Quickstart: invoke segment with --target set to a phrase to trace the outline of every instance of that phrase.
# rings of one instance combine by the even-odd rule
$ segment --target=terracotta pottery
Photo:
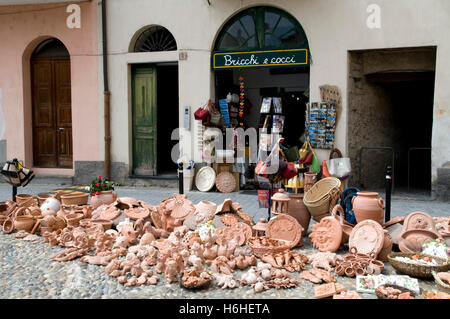
[[[349,242],[350,252],[365,254],[374,254],[376,257],[382,249],[384,241],[384,233],[383,229],[379,223],[371,219],[367,219],[360,222],[355,226],[351,233],[349,238]]]
[[[134,207],[138,207],[140,206],[138,201],[135,198],[131,197],[120,197],[122,198],[118,198],[114,203],[114,205],[118,207],[120,209],[125,209]]]
[[[399,216],[397,216],[386,222],[382,225],[383,227],[383,228],[391,226],[398,223],[402,223],[403,224],[405,217]]]
[[[75,193],[77,194],[73,194],[61,195],[61,201],[62,205],[84,205],[88,204],[89,194],[87,193]]]
[[[212,215],[214,215],[217,209],[218,205],[210,201],[202,200],[197,204],[195,205],[196,211],[197,212],[201,212],[206,211]]]
[[[42,211],[42,216],[44,217],[48,215],[56,216],[56,212],[50,209],[45,209],[47,210]]]
[[[344,213],[345,215],[343,208],[338,204],[339,205],[335,205],[332,211],[332,216],[337,219],[338,219],[342,228],[343,234],[341,243],[344,244],[348,242],[351,233],[354,227],[350,225],[344,221]],[[338,217],[337,212],[339,212],[339,216]]]
[[[104,204],[108,205],[116,201],[117,197],[117,193],[112,190],[107,190],[109,191],[102,191],[97,195],[91,196],[90,203],[90,204],[94,210],[95,209],[100,206]]]
[[[275,215],[284,214],[288,214],[289,211],[288,206],[289,208],[290,197],[285,193],[284,189],[281,189],[271,197],[272,203],[272,214]]]
[[[104,219],[93,219],[89,222],[93,225],[94,225],[98,224],[103,226],[103,228],[105,231],[111,228],[113,224],[113,221]]]
[[[437,230],[433,219],[430,215],[424,212],[418,212],[414,212],[408,215],[404,221],[401,233],[397,237],[399,248],[402,252],[421,252],[422,243],[428,240],[437,239],[442,237]]]
[[[4,222],[5,222],[8,217],[3,215],[0,215],[0,226],[2,226]]]
[[[308,230],[311,218],[311,216],[309,212],[303,202],[303,194],[289,194],[290,202],[289,200],[288,213],[289,215],[297,219],[297,220],[303,228],[302,235],[303,236],[307,234],[307,230]]]
[[[302,227],[295,218],[286,214],[281,214],[276,217],[270,220],[267,225],[266,230],[266,234],[268,238],[286,241],[289,246],[294,247],[298,245],[302,245],[301,241],[303,228]]]
[[[65,216],[65,218],[66,222],[68,226],[75,227],[79,226],[79,224],[80,220],[84,218],[83,214],[79,213],[72,213]]]
[[[308,172],[304,173],[304,193],[308,192],[311,187],[317,182],[317,173],[311,172]]]
[[[115,220],[117,218],[121,215],[121,211],[113,205],[108,205],[110,206],[106,206],[104,210],[101,211],[99,215],[100,217],[100,219]]]
[[[313,216],[312,215],[312,219],[317,222],[320,222],[324,217],[328,217],[332,215],[330,213],[326,213],[324,214]]]
[[[55,219],[55,223],[53,225],[53,229],[55,230],[59,230],[65,228],[67,225],[66,220],[58,216],[56,216]]]
[[[172,198],[168,200],[164,205],[163,203],[163,209],[170,212],[170,216],[175,219],[183,221],[187,216],[193,213],[196,209],[194,204],[189,200],[185,194],[174,194]]]
[[[220,192],[224,193],[228,193],[233,192],[236,187],[236,182],[235,178],[233,174],[229,172],[223,172],[219,174],[218,174],[215,181],[216,187]]]
[[[239,220],[237,216],[235,214],[231,213],[225,213],[220,215],[220,220],[221,218],[222,223],[228,226],[232,226],[237,223],[239,222]]]
[[[9,206],[6,204],[0,204],[0,215],[6,216],[8,214],[8,210],[10,206]]]
[[[29,207],[28,209],[31,216],[35,217],[36,218],[42,217],[42,213],[40,208],[38,207]]]
[[[3,226],[3,232],[7,233],[7,234],[11,233],[14,229],[14,220],[12,218],[8,218],[4,221]]]
[[[216,214],[222,213],[225,212],[231,212],[232,210],[232,203],[233,205],[232,199],[228,199],[230,198],[226,199],[225,199],[223,203],[219,205],[218,206],[216,210]]]
[[[230,228],[234,228],[238,230],[239,231],[243,232],[245,236],[245,241],[247,241],[251,236],[252,238],[252,228],[248,224],[240,222],[239,222],[235,224]]]
[[[39,193],[37,196],[39,206],[40,206],[44,203],[46,199],[54,196],[53,194],[47,193]]]
[[[35,220],[30,216],[17,216],[14,221],[14,225],[15,229],[19,231],[22,230],[29,232],[31,231],[35,223]]]
[[[385,262],[388,261],[388,257],[387,257],[392,250],[393,244],[392,238],[391,236],[387,230],[384,230],[385,235],[384,236],[384,240],[382,248],[377,258],[380,260]]]
[[[125,209],[124,212],[125,216],[133,220],[144,219],[145,219],[150,216],[150,212],[148,209],[140,207],[137,207],[133,208]]]
[[[378,197],[378,193],[374,192],[358,192],[356,197],[352,197],[352,206],[355,216],[357,223],[358,223],[364,220],[373,220],[379,223],[380,225],[383,224],[384,218],[384,202],[382,198]]]
[[[313,246],[323,252],[333,252],[337,251],[341,244],[343,231],[341,226],[338,220],[332,216],[328,216],[321,219],[319,223],[312,225],[312,231],[309,235],[313,242]]]
[[[16,202],[18,205],[25,206],[27,207],[32,205],[32,202],[34,202],[33,195],[29,194],[17,194],[16,197]]]
[[[253,234],[256,236],[265,236],[265,234],[267,227],[267,220],[264,218],[260,218],[259,222],[255,225],[252,228],[255,233]]]

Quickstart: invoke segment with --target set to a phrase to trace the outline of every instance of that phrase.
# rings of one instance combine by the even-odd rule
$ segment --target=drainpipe
[[[102,38],[103,60],[103,68],[104,90],[104,132],[105,148],[104,171],[104,175],[107,180],[110,180],[111,156],[111,147],[110,108],[110,95],[108,81],[107,41],[106,30],[106,0],[102,0]]]

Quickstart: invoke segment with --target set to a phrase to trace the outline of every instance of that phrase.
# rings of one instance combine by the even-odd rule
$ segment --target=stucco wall
[[[337,85],[342,92],[343,112],[337,125],[336,145],[344,155],[348,155],[347,134],[348,119],[347,97],[348,51],[372,49],[429,46],[437,46],[436,79],[434,102],[434,112],[432,166],[434,181],[438,167],[447,162],[450,149],[448,131],[450,120],[449,111],[450,93],[448,89],[450,82],[450,39],[447,32],[450,28],[450,1],[444,0],[358,0],[300,0],[257,1],[249,0],[211,0],[211,6],[205,0],[190,0],[188,5],[184,0],[157,0],[153,1],[137,0],[109,0],[108,5],[108,23],[112,100],[112,143],[113,161],[130,163],[129,98],[129,77],[126,64],[130,42],[137,31],[148,25],[157,24],[164,26],[173,34],[177,42],[179,51],[187,51],[188,59],[179,63],[180,100],[180,125],[182,120],[182,106],[190,105],[193,111],[214,95],[213,84],[213,74],[210,68],[210,53],[221,26],[232,16],[243,9],[257,5],[270,5],[281,8],[297,18],[307,35],[312,56],[310,80],[311,101],[320,101],[319,86],[325,84]],[[369,29],[366,25],[368,5],[375,3],[381,8],[381,29]],[[183,143],[195,145],[198,125],[191,125],[191,131],[185,133]],[[155,62],[166,58],[153,56],[149,53],[142,55],[142,62]],[[320,161],[328,157],[328,151],[317,150]]]
[[[4,138],[7,142],[7,159],[17,158],[25,160],[25,166],[32,167],[32,130],[30,68],[30,58],[33,51],[39,43],[46,39],[54,37],[62,41],[70,53],[72,94],[72,117],[73,157],[74,161],[99,159],[98,97],[99,91],[97,65],[98,54],[97,35],[97,1],[79,3],[81,10],[81,28],[69,29],[66,24],[66,19],[71,14],[66,12],[67,4],[10,6],[0,7],[0,40],[3,44],[0,48],[0,87],[3,91],[2,105],[6,124]],[[37,171],[47,174],[73,174],[73,169],[42,169]]]

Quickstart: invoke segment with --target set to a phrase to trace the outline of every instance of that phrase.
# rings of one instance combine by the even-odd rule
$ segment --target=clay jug
[[[310,223],[311,217],[311,216],[309,212],[303,202],[303,194],[289,194],[290,200],[288,207],[288,214],[293,217],[297,219],[297,220],[303,228],[302,236],[306,235]]]
[[[111,190],[107,191],[101,191],[99,195],[91,196],[91,198],[90,205],[91,205],[93,210],[94,210],[98,207],[104,204],[108,205],[116,201],[117,197],[117,193]]]
[[[358,192],[356,197],[353,197],[352,201],[352,205],[355,216],[357,223],[367,219],[370,219],[382,224],[384,220],[384,202],[382,198],[378,197],[378,193],[374,192]]]

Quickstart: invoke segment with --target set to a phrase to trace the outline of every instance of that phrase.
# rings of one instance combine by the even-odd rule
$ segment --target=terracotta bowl
[[[0,215],[5,215],[5,217],[8,211],[9,206],[6,204],[0,204]]]
[[[12,218],[8,218],[3,224],[3,232],[7,233],[7,234],[11,233],[14,229],[14,220]]]
[[[6,221],[7,217],[8,216],[0,215],[0,226],[2,226],[5,221]]]
[[[77,213],[71,213],[67,215],[66,214],[65,218],[67,225],[70,226],[75,227],[79,225],[80,220],[82,220],[84,216],[83,214]]]
[[[46,199],[53,196],[52,194],[48,193],[39,193],[37,196],[39,206],[40,206],[44,203]]]
[[[89,194],[87,193],[82,193],[80,194],[74,194],[62,195],[61,198],[62,205],[87,205],[89,198]]]
[[[29,198],[33,198],[33,195],[29,194],[17,194],[16,196],[16,200],[17,204],[21,204],[25,203],[31,199]]]
[[[111,228],[113,224],[113,221],[109,220],[101,219],[92,219],[94,220],[90,220],[90,223],[94,225],[98,224],[102,225],[105,231]]]

